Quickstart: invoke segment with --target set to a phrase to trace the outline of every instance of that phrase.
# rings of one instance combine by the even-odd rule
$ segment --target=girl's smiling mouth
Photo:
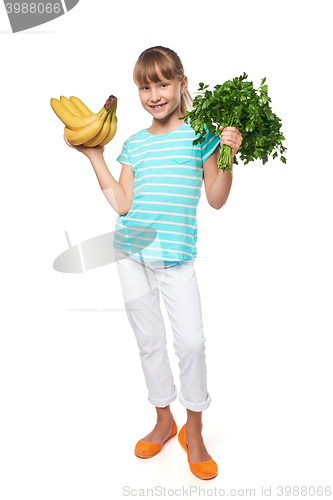
[[[151,108],[155,110],[159,110],[164,109],[164,108],[167,103],[163,103],[163,104],[154,105],[150,106]]]

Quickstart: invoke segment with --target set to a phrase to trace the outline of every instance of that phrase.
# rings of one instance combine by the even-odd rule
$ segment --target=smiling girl
[[[236,127],[224,127],[220,138],[207,131],[203,143],[193,146],[196,136],[192,128],[180,118],[190,109],[192,100],[187,88],[188,81],[178,55],[168,48],[157,46],[145,50],[137,60],[134,70],[134,81],[137,85],[142,106],[152,117],[151,126],[140,131],[127,139],[117,160],[123,165],[118,182],[113,178],[104,161],[102,148],[74,147],[89,158],[105,196],[118,214],[114,242],[117,264],[127,315],[138,345],[150,403],[156,407],[157,421],[153,430],[137,442],[134,453],[141,458],[150,458],[160,452],[165,442],[177,434],[177,427],[169,406],[179,396],[180,403],[186,408],[187,420],[179,432],[178,440],[186,452],[191,472],[200,479],[209,479],[218,475],[217,465],[206,449],[202,435],[202,412],[209,407],[212,399],[207,389],[205,349],[200,297],[194,265],[197,254],[196,246],[197,236],[196,214],[203,180],[208,203],[212,208],[219,209],[226,203],[232,184],[231,172],[218,171],[217,162],[221,144],[230,145],[232,161],[242,142],[242,135]],[[161,292],[173,333],[173,345],[179,361],[180,377],[180,392],[175,386],[166,348],[166,332],[160,305]]]

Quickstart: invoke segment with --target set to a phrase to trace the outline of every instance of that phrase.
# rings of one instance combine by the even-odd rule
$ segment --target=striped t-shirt
[[[131,166],[135,177],[133,184],[133,196],[128,214],[117,216],[113,246],[138,260],[152,261],[163,260],[171,264],[196,257],[197,225],[197,206],[200,198],[203,176],[203,163],[214,152],[221,139],[208,131],[202,144],[193,145],[193,140],[198,137],[189,124],[183,123],[180,127],[169,133],[155,136],[144,129],[130,137],[124,144],[121,152],[116,161]]]

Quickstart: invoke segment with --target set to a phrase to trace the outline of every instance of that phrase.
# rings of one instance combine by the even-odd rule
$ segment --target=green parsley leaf
[[[215,85],[214,91],[208,90],[209,85],[205,85],[203,82],[199,83],[199,91],[193,101],[193,109],[180,118],[188,122],[199,137],[193,141],[193,145],[203,142],[206,130],[214,132],[216,136],[220,136],[220,127],[234,126],[238,128],[242,134],[243,138],[242,144],[234,158],[234,164],[238,164],[236,156],[240,153],[240,159],[246,164],[259,158],[265,164],[268,160],[268,156],[273,154],[273,160],[280,152],[280,160],[286,164],[286,159],[282,154],[288,149],[282,144],[285,139],[281,131],[281,120],[273,113],[269,104],[271,100],[267,93],[266,77],[261,80],[261,84],[258,89],[254,89],[253,82],[245,81],[248,76],[245,72],[241,76],[227,81],[222,85]],[[218,168],[224,171],[231,171],[231,147],[222,144],[221,152],[218,161]]]

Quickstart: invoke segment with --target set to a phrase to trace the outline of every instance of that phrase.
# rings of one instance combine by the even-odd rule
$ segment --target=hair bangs
[[[142,85],[152,83],[157,83],[164,78],[170,80],[175,77],[174,66],[169,58],[165,55],[159,51],[152,51],[147,53],[146,53],[139,58],[135,66],[133,74],[133,78],[136,85]]]

